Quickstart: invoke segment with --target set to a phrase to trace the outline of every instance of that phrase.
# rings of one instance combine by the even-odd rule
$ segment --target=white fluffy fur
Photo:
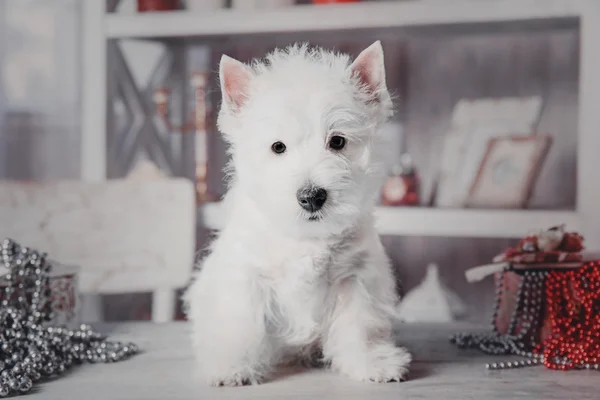
[[[401,381],[412,358],[404,349],[395,346],[391,334],[397,299],[393,273],[374,226],[372,212],[383,175],[380,166],[378,130],[392,113],[392,103],[386,87],[381,44],[377,42],[368,48],[351,64],[348,56],[299,45],[276,51],[249,67],[225,56],[221,62],[221,84],[224,99],[217,122],[231,148],[230,188],[224,201],[228,211],[227,223],[212,245],[200,271],[183,298],[193,327],[193,340],[199,375],[209,384],[230,386],[261,383],[278,364],[291,357],[313,358],[316,349],[321,349],[323,361],[339,372],[357,380],[377,382]],[[320,186],[328,191],[327,201],[314,220],[298,204],[296,192],[307,185]],[[326,144],[333,133],[346,137],[347,145],[341,152],[332,151]],[[277,140],[286,144],[286,153],[276,155],[270,146]]]

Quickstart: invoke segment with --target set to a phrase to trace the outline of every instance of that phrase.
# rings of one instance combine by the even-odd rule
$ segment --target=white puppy
[[[193,325],[193,344],[201,376],[209,385],[230,386],[261,383],[275,366],[292,356],[302,357],[307,361],[323,361],[339,372],[356,380],[378,382],[402,381],[412,357],[404,349],[396,347],[391,334],[397,300],[394,276],[375,229],[372,213],[383,175],[378,153],[381,149],[378,131],[392,113],[392,103],[386,87],[382,46],[378,41],[361,53],[351,65],[348,56],[298,45],[270,53],[264,61],[248,66],[226,56],[220,60],[220,80],[223,100],[217,124],[230,145],[230,188],[224,200],[227,213],[226,223],[184,298],[188,315]]]

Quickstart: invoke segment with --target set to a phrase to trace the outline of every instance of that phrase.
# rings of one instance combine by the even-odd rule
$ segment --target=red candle
[[[137,6],[138,12],[159,11],[163,11],[176,10],[178,7],[178,0],[137,0]]]
[[[345,3],[351,3],[358,2],[361,0],[312,0],[313,4],[326,4]]]

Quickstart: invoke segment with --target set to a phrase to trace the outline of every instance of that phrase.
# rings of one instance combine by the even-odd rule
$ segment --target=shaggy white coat
[[[229,144],[232,160],[229,167],[230,187],[225,199],[227,220],[184,298],[189,319],[193,325],[193,340],[199,375],[210,385],[234,386],[261,383],[277,365],[292,359],[325,363],[341,373],[356,380],[378,382],[402,381],[412,356],[395,344],[391,333],[397,299],[394,277],[375,228],[372,213],[383,176],[381,165],[379,130],[392,113],[392,103],[386,87],[382,46],[377,42],[364,50],[351,64],[348,56],[300,45],[274,51],[263,60],[248,66],[224,55],[220,64],[220,77],[223,100],[217,124]],[[324,188],[328,194],[326,203],[317,213],[310,214],[301,208],[296,197],[297,191],[308,185]],[[332,135],[344,136],[347,145],[340,151],[334,151],[327,146]],[[275,154],[270,146],[279,140],[287,146],[283,154]]]

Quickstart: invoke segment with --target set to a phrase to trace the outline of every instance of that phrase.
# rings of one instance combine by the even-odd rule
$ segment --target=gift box
[[[587,263],[600,258],[597,254],[583,251],[583,239],[577,232],[564,232],[564,226],[559,226],[523,238],[515,248],[509,248],[494,258],[494,262],[503,267],[503,271],[495,273],[496,301],[493,324],[498,333],[505,335],[520,335],[524,329],[529,329],[534,343],[541,343],[552,335],[552,327],[548,312],[548,305],[545,297],[545,283],[542,274],[551,271],[567,280],[570,271],[583,267]],[[565,308],[575,309],[581,306],[572,284],[567,282],[570,294],[565,294]],[[530,321],[529,326],[524,327],[524,321]]]
[[[0,244],[0,328],[1,334],[0,369],[0,397],[14,396],[28,393],[40,379],[53,380],[75,365],[85,362],[96,363],[110,363],[123,360],[138,352],[138,348],[133,343],[113,342],[106,340],[106,336],[93,330],[89,325],[84,324],[72,329],[68,326],[75,324],[79,316],[78,273],[79,268],[51,261],[47,254],[21,245],[10,239],[5,239]]]
[[[516,368],[541,364],[555,370],[584,369],[600,370],[600,253],[583,252],[583,238],[575,232],[567,233],[562,226],[538,232],[521,240],[515,248],[509,248],[494,258],[494,263],[469,270],[466,275],[468,281],[480,280],[494,273],[496,301],[492,321],[493,332],[481,334],[477,333],[459,333],[451,337],[452,342],[462,348],[476,348],[488,354],[523,356],[522,360],[487,364],[490,369]]]
[[[49,261],[50,270],[48,284],[46,288],[50,292],[49,301],[50,307],[52,311],[52,317],[47,323],[48,325],[65,326],[71,328],[80,325],[80,308],[81,304],[78,282],[80,268],[77,266],[63,264],[56,261]],[[11,294],[12,298],[23,296],[29,304],[31,301],[31,294],[29,288],[24,287],[21,289],[14,289]],[[9,285],[5,274],[0,277],[0,302],[7,297],[7,288]]]
[[[533,302],[537,301],[538,293],[519,291],[523,283],[524,275],[517,271],[509,270],[502,273],[497,273],[493,276],[498,295],[496,309],[494,313],[493,324],[496,331],[503,335],[520,335],[527,327],[523,327],[523,309],[518,309],[519,299],[522,303],[526,298],[528,306]],[[547,306],[541,297],[542,303],[538,311],[539,315],[535,317],[534,322],[535,326],[532,326],[532,338],[535,343],[540,343],[551,335],[552,330],[550,318],[547,314]],[[516,323],[511,327],[512,320],[514,319]]]

